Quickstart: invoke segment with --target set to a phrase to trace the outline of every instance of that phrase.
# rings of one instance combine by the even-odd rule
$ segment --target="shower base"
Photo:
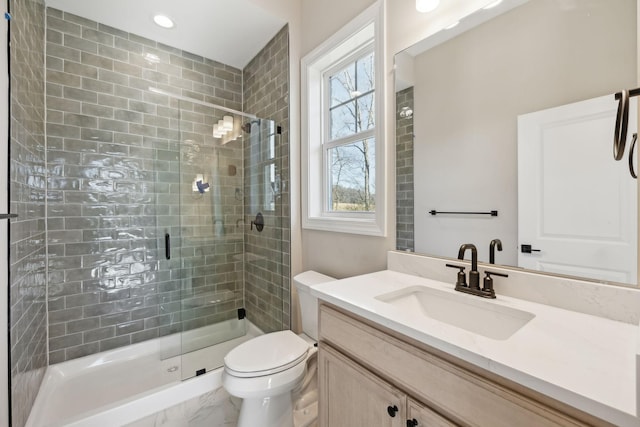
[[[182,356],[171,356],[182,341],[194,342],[188,338],[180,338],[180,334],[156,339],[54,365],[49,366],[30,415],[25,427],[106,427],[121,426],[221,387],[222,367],[181,382],[182,377],[191,375],[204,366],[222,366],[225,354],[236,346],[262,333],[259,329],[250,324],[246,335],[200,350],[190,352]],[[186,333],[200,336],[216,334],[216,329],[224,325],[215,325]]]

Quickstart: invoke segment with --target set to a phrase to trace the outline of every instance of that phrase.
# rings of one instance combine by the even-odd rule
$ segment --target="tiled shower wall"
[[[44,1],[16,0],[11,3],[12,20],[10,24],[11,50],[10,58],[11,76],[10,169],[10,211],[20,216],[10,221],[10,361],[12,426],[22,427],[25,423],[41,383],[47,363],[46,344],[46,257],[45,212],[46,178],[45,170],[44,101]]]
[[[213,216],[201,224],[192,218],[202,209],[210,213],[213,206],[210,199],[194,199],[191,174],[201,166],[211,175],[214,171],[204,164],[190,166],[188,177],[181,179],[179,165],[189,155],[199,156],[200,161],[208,162],[230,153],[233,160],[221,160],[219,164],[238,163],[239,149],[214,150],[211,134],[215,119],[209,109],[150,92],[149,86],[238,110],[242,107],[242,74],[241,70],[73,15],[54,9],[47,9],[47,126],[49,171],[48,212],[49,246],[49,347],[50,364],[153,338],[181,330],[181,320],[190,321],[188,327],[199,326],[220,316],[217,308],[200,306],[185,319],[180,318],[182,280],[187,272],[196,274],[187,284],[191,296],[218,291],[214,284],[235,291],[241,279],[236,258],[218,255],[223,248],[215,245]],[[186,256],[185,269],[175,268],[177,260],[165,261],[163,237],[166,229],[174,236],[193,236],[200,225],[210,230],[197,244],[189,243],[181,255]],[[178,190],[190,201],[182,208],[177,202]],[[232,224],[236,209],[225,220],[223,233]],[[186,214],[186,222],[180,222],[179,214]],[[176,238],[172,246],[183,243]]]
[[[396,197],[397,201],[396,212],[396,249],[401,250],[414,250],[414,216],[413,145],[414,141],[413,132],[413,115],[409,118],[398,116],[403,107],[408,107],[413,111],[413,86],[396,93]]]
[[[247,255],[245,266],[245,300],[248,319],[266,332],[290,328],[290,209],[289,176],[289,54],[288,26],[285,26],[244,69],[243,77],[244,95],[244,111],[251,112],[259,117],[274,120],[276,125],[281,127],[281,135],[275,135],[275,157],[270,159],[264,146],[252,151],[251,142],[256,143],[255,139],[245,138],[245,193],[262,192],[263,197],[255,199],[247,198],[246,215],[252,220],[259,211],[264,214],[265,226],[262,232],[248,230],[245,242]],[[266,167],[271,162],[275,163],[276,182],[275,189],[270,193],[260,189],[251,187],[251,182],[262,182]],[[265,199],[275,201],[274,210],[268,210],[264,208]],[[258,175],[259,179],[252,180],[251,175]],[[262,154],[258,157],[250,155],[257,152]]]

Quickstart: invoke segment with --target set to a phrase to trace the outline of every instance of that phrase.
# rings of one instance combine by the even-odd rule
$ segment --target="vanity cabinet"
[[[523,427],[611,425],[597,418],[469,364],[353,314],[322,302],[319,313],[319,422],[321,427],[362,426],[411,426],[408,421],[416,420],[419,426],[474,426],[511,427],[515,425]],[[389,406],[398,408],[395,417],[390,417],[386,410]]]
[[[333,427],[346,426],[391,427],[419,426],[450,427],[454,425],[426,407],[410,398],[406,394],[370,372],[326,344],[319,353],[319,366],[321,382],[320,390],[322,394],[320,399],[323,403],[320,418],[320,425]]]
[[[457,425],[438,414],[424,405],[408,397],[407,406],[408,410],[406,427],[420,426],[437,427],[453,427]]]

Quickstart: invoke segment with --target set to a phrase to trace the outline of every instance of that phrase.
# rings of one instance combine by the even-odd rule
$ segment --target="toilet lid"
[[[227,354],[224,359],[225,367],[233,374],[237,376],[258,376],[276,373],[295,365],[305,357],[309,348],[309,344],[290,330],[286,330],[267,334],[254,338],[236,347]]]

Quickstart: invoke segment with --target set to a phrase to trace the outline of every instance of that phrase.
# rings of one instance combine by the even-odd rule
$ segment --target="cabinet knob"
[[[391,406],[390,404],[387,408],[387,411],[390,417],[395,417],[399,409],[398,408],[396,405]]]
[[[413,427],[418,426],[418,421],[414,418],[415,419],[407,420],[406,425],[408,427]]]

